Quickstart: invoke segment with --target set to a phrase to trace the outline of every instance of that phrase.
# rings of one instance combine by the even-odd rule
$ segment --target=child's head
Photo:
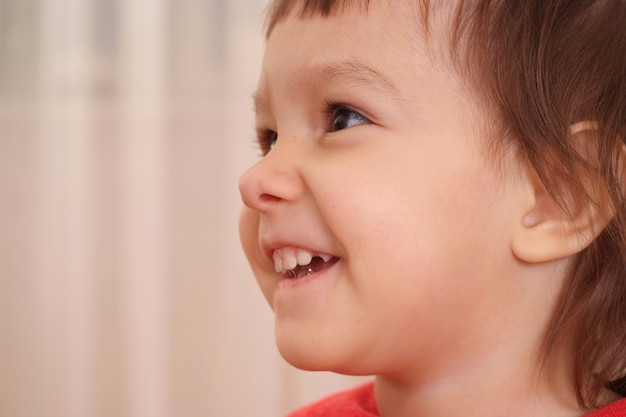
[[[580,403],[593,405],[607,384],[622,377],[626,368],[626,208],[624,204],[623,139],[626,133],[626,1],[551,0],[501,1],[275,0],[269,10],[267,51],[256,97],[257,133],[265,157],[242,177],[240,187],[246,207],[241,220],[242,241],[258,282],[276,314],[277,343],[286,360],[305,369],[379,375],[401,381],[494,367],[493,375],[526,371],[530,379],[544,373],[574,385]]]

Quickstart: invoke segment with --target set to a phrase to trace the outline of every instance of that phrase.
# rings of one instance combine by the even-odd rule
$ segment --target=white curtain
[[[237,184],[238,175],[258,157],[253,142],[251,94],[256,82],[262,54],[261,18],[265,2],[260,0],[0,0],[0,415],[10,417],[193,417],[278,417],[293,408],[329,392],[360,382],[350,378],[296,371],[283,363],[274,346],[272,315],[255,284],[239,247],[236,224],[240,205]]]

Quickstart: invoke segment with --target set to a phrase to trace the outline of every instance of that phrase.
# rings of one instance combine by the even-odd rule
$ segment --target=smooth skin
[[[513,147],[504,151],[498,164],[486,148],[494,138],[483,107],[445,57],[447,9],[434,11],[427,43],[420,16],[407,1],[391,8],[383,1],[372,1],[367,13],[355,8],[328,18],[290,18],[278,23],[269,38],[256,99],[257,127],[266,155],[240,178],[240,191],[245,204],[240,221],[241,239],[253,272],[276,317],[276,340],[282,356],[294,366],[309,370],[325,370],[354,375],[376,375],[376,399],[381,417],[452,416],[580,416],[560,350],[552,357],[552,365],[541,371],[539,348],[572,258],[586,243],[565,245],[570,229],[530,168],[521,162]],[[330,267],[300,280],[288,280],[274,270],[272,251],[286,247],[330,254],[340,259]]]

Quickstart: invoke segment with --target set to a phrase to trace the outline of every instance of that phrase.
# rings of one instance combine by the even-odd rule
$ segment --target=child
[[[253,272],[276,317],[276,341],[282,356],[297,368],[374,376],[374,382],[330,397],[294,413],[291,417],[548,416],[626,416],[626,400],[620,400],[626,368],[626,218],[623,140],[626,136],[626,2],[622,0],[335,0],[274,0],[269,11],[266,52],[255,102],[258,141],[265,156],[241,177],[240,188],[245,207],[239,224],[242,242]]]

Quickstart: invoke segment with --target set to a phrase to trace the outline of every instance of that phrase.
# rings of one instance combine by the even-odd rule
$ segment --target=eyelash
[[[324,113],[326,114],[328,131],[333,132],[341,129],[336,129],[336,121],[341,112],[354,116],[362,122],[365,123],[370,123],[370,120],[357,111],[347,106],[327,101]],[[257,141],[263,156],[267,155],[274,145],[278,138],[277,132],[269,129],[259,129],[257,132]],[[352,127],[348,126],[342,129]]]
[[[269,129],[259,129],[257,132],[257,142],[263,156],[267,155],[274,145],[278,137],[277,132],[273,131]]]

